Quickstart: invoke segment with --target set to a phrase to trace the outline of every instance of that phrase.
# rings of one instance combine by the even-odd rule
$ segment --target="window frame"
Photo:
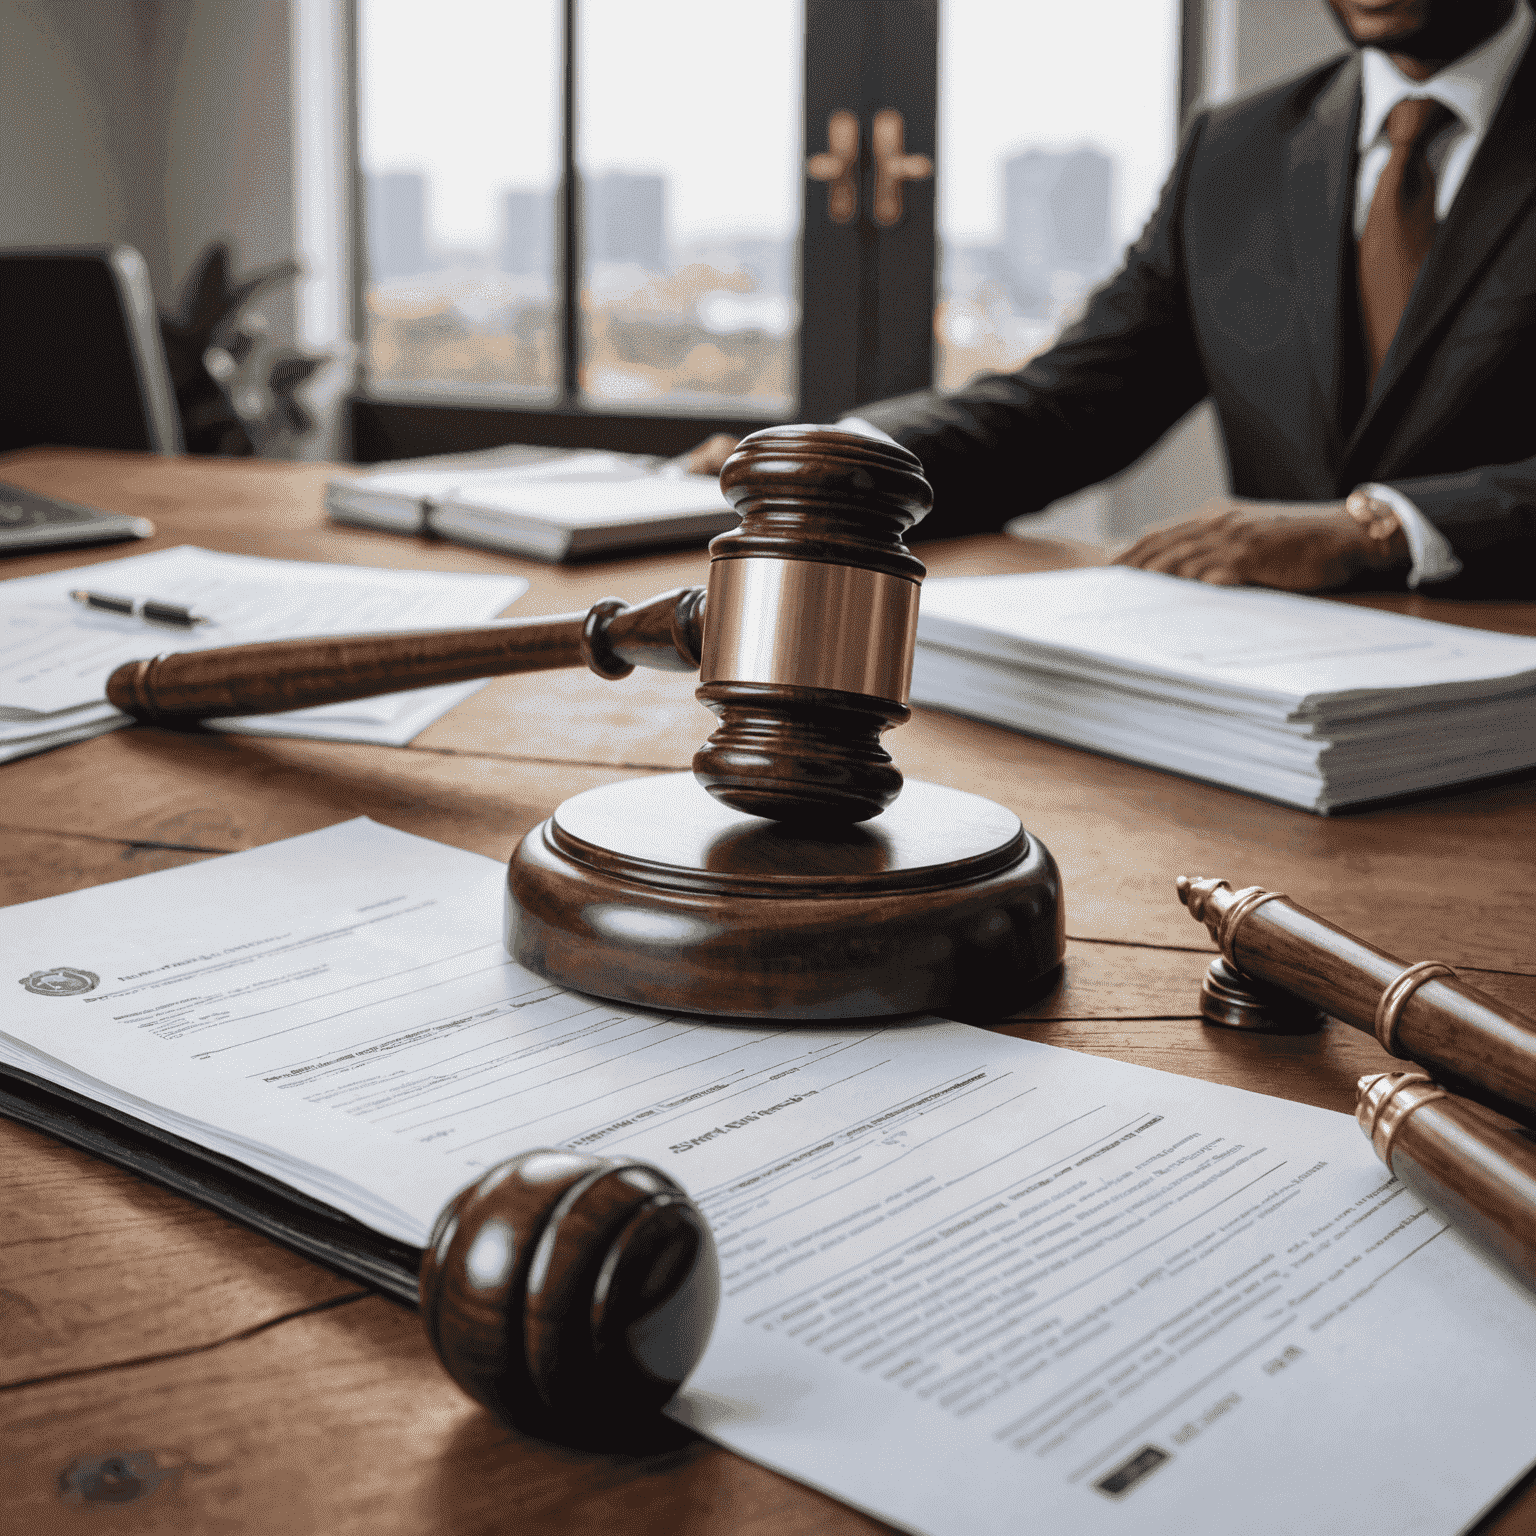
[[[838,226],[829,221],[827,187],[804,175],[798,265],[800,307],[796,402],[791,414],[687,408],[626,408],[584,399],[579,391],[580,181],[577,153],[579,98],[577,0],[562,0],[561,184],[558,195],[557,266],[561,316],[562,365],[559,398],[524,404],[492,390],[372,383],[366,377],[367,263],[364,172],[361,162],[359,0],[343,0],[346,35],[346,152],[348,163],[351,319],[360,362],[347,407],[352,458],[364,463],[489,447],[511,442],[676,455],[715,431],[738,436],[781,420],[834,420],[864,402],[932,385],[936,247],[934,179],[905,183],[903,219],[893,227],[879,230],[868,216],[875,181],[868,135],[874,111],[893,106],[904,115],[907,150],[936,160],[939,0],[804,0],[802,159],[825,146],[827,121],[833,110],[852,109],[860,121],[859,213],[855,223]],[[1203,73],[1203,0],[1181,0],[1179,101],[1182,119],[1192,107]]]

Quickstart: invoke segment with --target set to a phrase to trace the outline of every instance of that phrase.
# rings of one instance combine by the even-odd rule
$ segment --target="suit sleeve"
[[[1185,189],[1204,123],[1203,116],[1191,128],[1155,214],[1118,273],[1094,293],[1083,316],[1049,348],[1014,373],[980,375],[954,394],[923,391],[860,407],[855,412],[917,454],[935,491],[934,513],[915,531],[921,536],[943,537],[998,528],[1017,514],[1037,511],[1130,465],[1207,394],[1207,383],[1193,334],[1185,286],[1181,223]]]
[[[1391,488],[1401,493],[1445,536],[1462,565],[1461,574],[1423,589],[1427,594],[1453,596],[1531,596],[1536,589],[1536,461],[1535,457],[1520,462],[1475,468],[1451,474],[1387,481]]]

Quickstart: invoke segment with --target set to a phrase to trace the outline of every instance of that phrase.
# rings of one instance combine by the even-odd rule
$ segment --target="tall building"
[[[666,183],[662,176],[624,172],[609,172],[587,178],[584,183],[584,243],[588,262],[634,263],[652,272],[666,271],[667,244],[665,215]]]
[[[369,273],[374,280],[417,275],[429,269],[426,233],[426,176],[411,172],[368,173],[366,185],[366,206]]]
[[[1004,258],[1015,303],[1027,314],[1045,314],[1060,273],[1089,282],[1106,273],[1113,257],[1110,241],[1110,192],[1114,161],[1100,151],[1087,148],[1065,153],[1030,149],[1004,162]]]
[[[515,274],[536,273],[545,274],[553,272],[555,253],[555,228],[556,194],[549,190],[512,189],[502,193],[499,259],[499,266],[502,271]]]

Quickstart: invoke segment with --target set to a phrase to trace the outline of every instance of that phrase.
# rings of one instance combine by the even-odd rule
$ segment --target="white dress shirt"
[[[1373,194],[1391,152],[1385,129],[1386,116],[1404,98],[1427,97],[1443,103],[1455,116],[1426,145],[1426,156],[1436,179],[1436,218],[1445,219],[1536,27],[1526,0],[1518,0],[1508,23],[1482,45],[1428,79],[1417,82],[1402,73],[1387,54],[1373,47],[1362,50],[1362,98],[1354,224],[1356,239],[1363,233]],[[1403,494],[1384,484],[1366,484],[1363,489],[1394,508],[1402,525],[1410,549],[1410,588],[1455,576],[1462,567],[1443,534]]]

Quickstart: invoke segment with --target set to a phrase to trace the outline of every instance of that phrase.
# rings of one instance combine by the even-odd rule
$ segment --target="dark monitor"
[[[0,250],[0,332],[5,338],[3,363],[0,367],[0,450],[47,444],[174,453],[182,451],[181,431],[145,263],[139,252],[123,244],[91,247]]]

